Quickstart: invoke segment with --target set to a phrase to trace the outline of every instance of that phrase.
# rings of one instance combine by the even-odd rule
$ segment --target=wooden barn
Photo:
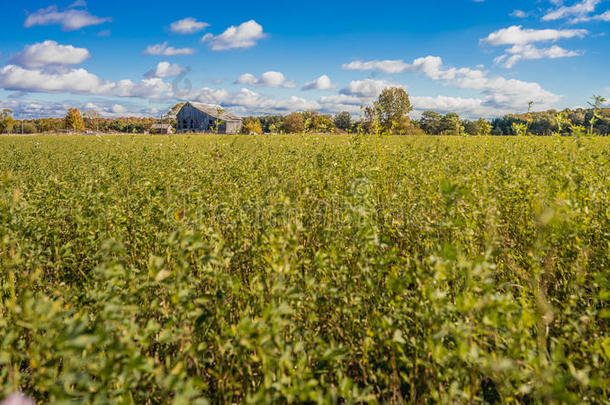
[[[187,102],[176,115],[177,125],[178,132],[215,132],[217,118],[220,122],[218,128],[219,133],[235,134],[240,132],[242,127],[242,119],[223,110],[219,115],[217,107],[201,103]]]
[[[173,127],[169,124],[155,124],[151,127],[150,132],[152,134],[168,134],[168,135],[173,133]]]

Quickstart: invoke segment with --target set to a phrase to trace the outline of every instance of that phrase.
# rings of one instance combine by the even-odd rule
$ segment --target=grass
[[[610,143],[604,138],[389,137],[301,136],[245,137],[225,136],[23,137],[0,138],[0,396],[21,390],[41,402],[132,403],[437,403],[609,403],[610,319]]]

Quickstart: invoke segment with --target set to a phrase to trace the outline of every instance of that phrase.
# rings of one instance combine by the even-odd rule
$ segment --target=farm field
[[[203,136],[0,137],[0,399],[20,390],[40,402],[145,403],[610,403],[610,141],[606,138],[502,137],[366,137],[293,135],[289,136]]]

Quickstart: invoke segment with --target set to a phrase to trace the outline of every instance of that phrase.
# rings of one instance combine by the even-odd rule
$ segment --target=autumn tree
[[[282,126],[285,133],[301,133],[305,131],[305,124],[303,114],[299,113],[292,113],[286,117]]]
[[[255,118],[246,118],[243,123],[242,132],[242,133],[247,134],[259,134],[263,133],[263,130],[261,124],[259,120]]]
[[[309,111],[302,113],[305,128],[305,132],[310,133],[332,133],[335,129],[335,125],[333,120],[331,116],[321,114],[316,111]]]
[[[65,125],[67,129],[71,129],[74,132],[81,131],[85,128],[83,119],[80,112],[77,108],[70,108],[67,113],[65,117]]]
[[[86,123],[90,125],[87,126],[92,129],[95,129],[95,131],[99,131],[99,119],[101,118],[101,114],[98,111],[94,110],[88,110],[83,113],[84,118],[85,118],[89,121]]]

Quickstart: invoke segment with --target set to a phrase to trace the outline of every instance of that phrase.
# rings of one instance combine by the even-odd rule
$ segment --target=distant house
[[[152,134],[172,134],[173,132],[173,127],[169,124],[155,124],[151,127],[150,132]]]
[[[234,115],[223,110],[219,111],[218,107],[200,103],[187,102],[179,111],[176,116],[178,132],[215,132],[218,124],[218,132],[231,134],[240,133],[242,126],[242,119]],[[218,119],[219,123],[215,123]]]

